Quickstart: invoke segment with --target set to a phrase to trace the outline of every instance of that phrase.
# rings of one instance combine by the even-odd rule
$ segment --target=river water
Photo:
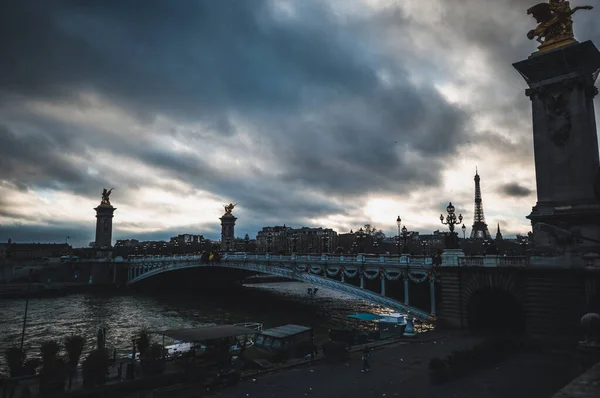
[[[153,330],[196,327],[214,324],[223,324],[245,322],[260,322],[267,328],[292,323],[314,327],[316,332],[322,333],[330,326],[348,326],[347,314],[357,312],[390,313],[385,309],[328,289],[320,289],[315,297],[308,296],[306,284],[294,282],[255,284],[225,290],[201,291],[181,294],[145,295],[132,293],[118,294],[80,294],[63,297],[36,299],[30,299],[25,334],[24,347],[29,357],[38,357],[40,343],[47,340],[61,341],[72,333],[82,334],[87,340],[85,352],[94,348],[97,328],[102,325],[107,328],[106,339],[108,348],[117,349],[119,357],[131,352],[131,336],[143,327]],[[3,354],[6,348],[20,344],[25,305],[25,299],[7,299],[0,302],[0,373],[6,373],[6,362]]]

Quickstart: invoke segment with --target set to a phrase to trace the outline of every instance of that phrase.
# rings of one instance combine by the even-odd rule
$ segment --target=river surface
[[[30,299],[25,332],[24,347],[29,357],[38,357],[40,343],[47,340],[61,341],[73,332],[84,336],[87,341],[84,353],[94,348],[98,326],[106,327],[107,348],[117,349],[119,356],[124,356],[131,352],[132,346],[131,337],[143,327],[153,330],[161,330],[243,322],[260,322],[267,328],[292,323],[314,327],[316,332],[322,333],[330,326],[349,326],[346,315],[357,312],[390,313],[385,309],[328,289],[320,288],[315,298],[307,295],[307,284],[293,282],[280,282],[248,285],[227,290],[190,292],[180,294],[146,295],[132,293],[118,294],[80,294],[63,297],[36,299]],[[7,372],[4,354],[7,347],[20,345],[26,299],[0,299],[0,373]]]

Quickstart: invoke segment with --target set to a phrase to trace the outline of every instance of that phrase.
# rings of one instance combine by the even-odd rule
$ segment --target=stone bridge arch
[[[290,267],[274,262],[268,265],[246,261],[242,262],[232,261],[223,261],[212,264],[197,262],[187,262],[179,263],[175,261],[168,264],[141,265],[131,267],[130,271],[137,268],[138,272],[131,272],[126,285],[131,286],[147,278],[156,277],[163,273],[192,268],[210,267],[228,268],[251,271],[269,275],[278,276],[327,288],[376,304],[407,314],[411,318],[427,323],[435,321],[435,315],[369,290],[331,278],[335,276],[329,271],[341,272],[350,268],[355,275],[360,275],[364,270],[360,267],[330,267],[319,265],[308,265],[304,271],[299,267]],[[373,277],[381,278],[380,269],[375,267]],[[311,268],[316,268],[321,271],[316,273]]]
[[[463,294],[463,302],[465,310],[466,325],[468,329],[474,332],[495,333],[512,333],[521,334],[526,332],[524,289],[519,286],[519,278],[512,272],[497,272],[500,270],[493,270],[496,272],[488,272],[482,270],[473,272],[465,282]]]

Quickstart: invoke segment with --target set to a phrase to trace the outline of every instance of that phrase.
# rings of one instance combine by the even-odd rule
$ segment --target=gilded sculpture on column
[[[233,204],[231,203],[227,205],[224,205],[225,213],[225,215],[232,215],[232,212],[235,207],[239,203]]]
[[[104,205],[111,206],[110,200],[109,198],[114,188],[112,188],[109,190],[108,190],[105,188],[104,187],[102,194],[101,205]]]
[[[527,33],[527,37],[531,40],[535,38],[541,44],[538,48],[540,52],[560,47],[576,42],[573,32],[573,24],[572,15],[579,10],[591,10],[593,6],[579,6],[572,9],[569,1],[563,0],[548,0],[548,3],[540,3],[528,9],[527,14],[532,16],[538,21],[538,26]]]

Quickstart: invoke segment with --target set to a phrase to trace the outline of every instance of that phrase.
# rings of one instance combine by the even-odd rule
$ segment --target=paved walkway
[[[462,337],[451,337],[426,343],[417,343],[389,346],[372,352],[371,369],[369,373],[361,373],[360,353],[356,353],[347,361],[333,364],[323,363],[313,367],[307,366],[261,376],[242,382],[237,386],[223,389],[211,395],[218,398],[274,397],[292,398],[305,396],[328,398],[401,397],[408,398],[427,397],[450,398],[466,397],[507,398],[547,398],[572,380],[577,375],[572,372],[573,363],[562,358],[558,358],[544,354],[522,353],[498,364],[461,379],[439,386],[430,385],[428,365],[430,357],[447,355],[454,350],[473,345],[476,341],[472,338]]]

